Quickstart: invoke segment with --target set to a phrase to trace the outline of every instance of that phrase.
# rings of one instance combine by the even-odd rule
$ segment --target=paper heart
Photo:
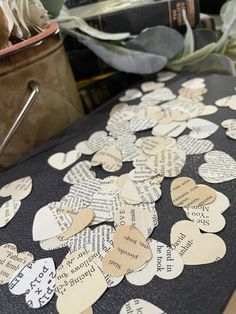
[[[91,161],[92,166],[95,166],[102,165],[102,168],[106,171],[110,172],[114,172],[120,170],[122,166],[122,156],[121,151],[114,147],[108,147],[110,148],[105,148],[96,153],[93,157]]]
[[[126,103],[119,103],[112,107],[112,108],[110,112],[110,116],[113,116],[117,114],[122,114],[124,120],[129,120],[133,117],[134,113],[133,109],[131,109],[135,106],[130,106]]]
[[[176,140],[170,137],[166,136],[149,136],[151,137],[146,137],[142,139],[141,146],[141,148],[144,153],[148,155],[156,155],[160,150],[174,146],[176,142]]]
[[[202,154],[210,151],[214,149],[214,145],[211,141],[207,140],[199,140],[194,138],[189,135],[183,135],[177,139],[177,145],[180,149],[184,150],[187,155],[198,154]]]
[[[133,132],[137,132],[147,130],[153,127],[157,124],[157,121],[153,120],[149,118],[137,116],[135,116],[130,122],[130,128]]]
[[[169,71],[161,71],[163,72],[159,72],[157,75],[158,81],[160,82],[164,82],[170,80],[176,76],[177,74],[177,73]]]
[[[119,314],[123,314],[138,313],[142,314],[140,313],[146,314],[144,313],[151,314],[166,314],[163,310],[149,302],[146,301],[142,299],[133,299],[124,304]],[[141,311],[143,312],[140,312]]]
[[[79,212],[81,208],[85,208],[84,204],[86,203],[79,197],[75,194],[69,193],[64,196],[63,197],[60,201],[61,205],[62,205],[61,208],[67,208],[71,210],[75,213],[77,213]]]
[[[215,104],[219,107],[228,107],[233,110],[236,110],[236,95],[230,95],[232,96],[228,96],[221,99],[217,100]]]
[[[162,114],[158,122],[161,124],[168,124],[172,122],[180,122],[187,121],[190,117],[189,113],[185,111],[183,111],[178,108],[167,108],[162,111]]]
[[[191,221],[184,220],[178,222],[172,227],[171,232],[171,239],[172,249],[175,249],[183,259],[185,265],[198,265],[211,263],[216,262],[223,258],[226,253],[226,247],[224,242],[219,236],[215,235],[209,233],[201,234],[197,226]]]
[[[162,193],[160,187],[159,183],[159,179],[154,177],[154,178],[144,181],[140,181],[134,182],[129,179],[126,182],[121,191],[121,196],[124,198],[127,203],[132,204],[138,204],[144,202],[154,202],[158,200],[161,196]]]
[[[187,177],[180,177],[172,181],[170,189],[172,202],[175,206],[180,207],[201,206],[209,204],[213,202],[216,198],[216,191],[210,187],[201,185],[202,186],[196,185],[195,181],[191,178]]]
[[[120,97],[119,100],[119,101],[124,102],[128,102],[136,99],[141,97],[142,96],[142,92],[137,89],[130,89],[125,92],[124,96]]]
[[[152,251],[152,259],[148,262],[146,266],[140,270],[126,275],[127,280],[131,283],[139,286],[144,285],[148,283],[152,280],[154,276],[164,279],[169,280],[177,278],[182,272],[184,268],[184,264],[182,259],[178,253],[163,243],[159,241],[152,239],[148,239],[148,242]]]
[[[46,259],[41,259],[28,264],[15,272],[12,277],[9,283],[9,289],[12,294],[17,295],[25,294],[25,300],[29,307],[37,309],[42,307],[46,305],[52,298],[54,294],[55,288],[56,274],[54,262],[52,258],[44,258]]]
[[[200,116],[204,116],[213,114],[217,112],[218,110],[219,109],[215,106],[211,105],[207,105],[199,115]]]
[[[104,178],[101,183],[100,188],[101,186],[101,191],[104,192],[117,192],[119,191],[119,187],[117,183],[118,177],[119,176],[109,176],[105,178]]]
[[[0,285],[5,284],[9,282],[11,277],[14,272],[22,267],[27,264],[33,261],[34,257],[33,256],[30,252],[24,251],[26,252],[17,253],[17,248],[14,244],[10,243],[8,243],[0,246],[0,259],[1,263],[0,278]]]
[[[114,234],[113,239],[114,249],[105,255],[103,262],[103,267],[104,271],[114,277],[124,275],[133,271],[137,269],[147,263],[151,259],[152,255],[150,248],[143,235],[139,230],[132,226],[120,226]]]
[[[0,228],[6,226],[13,218],[15,216],[21,205],[21,201],[16,201],[12,199],[3,204],[0,209]]]
[[[229,119],[227,120],[226,120],[221,123],[222,127],[226,128],[227,129],[226,134],[228,136],[232,139],[236,140],[236,119]]]
[[[91,165],[92,164],[88,161],[82,161],[78,163],[67,172],[63,179],[64,182],[71,184],[75,184],[80,182],[86,180],[94,179],[96,175],[94,172],[90,171]]]
[[[177,137],[182,133],[183,133],[186,128],[187,125],[186,122],[172,122],[168,124],[160,124],[154,127],[152,131],[153,136],[157,136],[161,135],[162,136]]]
[[[188,120],[187,127],[192,130],[189,135],[194,138],[197,139],[203,139],[208,137],[215,133],[219,127],[215,124],[207,120],[198,118],[196,118],[189,121]]]
[[[201,165],[198,170],[199,175],[206,181],[210,183],[220,183],[230,181],[236,179],[236,161],[230,156],[224,152],[220,151],[214,151],[207,153],[204,157],[206,163]]]
[[[88,208],[82,208],[76,213],[74,212],[70,209],[63,209],[59,211],[66,214],[68,214],[71,216],[72,220],[71,226],[64,232],[59,235],[58,237],[60,241],[63,241],[68,239],[81,231],[88,226],[93,219],[94,217],[94,213],[92,209]]]
[[[190,99],[195,99],[202,95],[206,94],[208,91],[205,87],[197,88],[190,88],[182,87],[182,88],[178,90],[178,92],[182,97]]]
[[[50,166],[58,170],[62,170],[68,167],[78,160],[81,156],[81,153],[77,150],[72,150],[66,153],[60,152],[55,154],[50,157],[49,156],[48,162]]]
[[[120,121],[114,122],[114,121],[111,123],[107,123],[106,129],[108,130],[110,135],[114,138],[119,138],[120,136],[124,136],[128,134],[133,134],[134,132],[133,130],[132,132],[130,125],[130,121],[122,120],[124,121]],[[115,146],[115,142],[114,145],[112,146]]]
[[[31,177],[28,176],[14,181],[2,187],[0,191],[0,196],[2,197],[6,197],[10,196],[16,201],[20,201],[27,197],[31,192],[32,190],[32,181]]]
[[[50,203],[38,210],[34,218],[33,225],[33,239],[34,241],[38,241],[47,239],[52,238],[66,231],[71,226],[72,220],[70,216],[70,215],[58,212],[58,210],[62,209],[62,204],[59,202],[54,202]]]
[[[189,113],[190,117],[194,118],[195,117],[199,116],[199,115],[205,108],[206,107],[202,102],[190,99],[184,98],[180,96],[178,98],[172,101],[162,104],[161,107],[162,109],[171,108],[178,108],[181,110]]]
[[[107,288],[107,283],[102,272],[95,263],[89,261],[89,256],[84,252],[74,252],[72,253],[68,253],[62,262],[57,269],[56,286],[56,292],[58,296],[56,307],[57,306],[58,313],[63,314],[68,313],[68,308],[70,309],[70,313],[73,314],[81,313],[97,301],[106,290]],[[78,295],[80,296],[78,299]]]
[[[166,85],[163,83],[159,83],[152,81],[148,82],[146,82],[141,85],[141,88],[143,92],[148,92],[158,89],[162,88]]]
[[[136,137],[135,135],[131,135],[127,134],[129,135],[119,137],[116,141],[116,147],[120,150],[122,154],[122,158],[123,162],[127,162],[135,160],[134,159],[138,154],[138,149],[134,143],[136,141]]]
[[[193,89],[204,88],[205,86],[205,82],[204,78],[195,78],[188,80],[181,84],[182,87],[187,88]]]
[[[145,106],[153,106],[158,104],[162,102],[169,101],[175,99],[176,97],[173,93],[169,88],[164,87],[144,95],[141,99],[141,104],[143,104]]]
[[[137,167],[129,172],[129,178],[133,181],[145,181],[154,177],[157,176],[157,173],[150,169],[149,167],[145,166],[140,166],[142,167]]]

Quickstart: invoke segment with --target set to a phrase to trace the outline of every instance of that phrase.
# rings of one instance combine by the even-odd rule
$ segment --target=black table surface
[[[195,179],[197,183],[204,183],[225,194],[230,200],[231,206],[224,214],[226,221],[226,228],[217,234],[222,237],[227,247],[227,254],[221,261],[212,264],[196,266],[185,266],[183,273],[175,280],[164,280],[156,277],[148,284],[140,287],[132,285],[124,279],[118,286],[108,289],[93,307],[95,314],[118,314],[122,306],[129,300],[135,298],[141,298],[158,306],[170,314],[217,314],[222,312],[235,288],[236,280],[236,200],[235,181],[218,184],[211,184],[204,182],[198,174],[198,168],[204,161],[204,154],[187,156],[187,162],[180,176],[189,176]],[[0,187],[12,181],[25,176],[31,176],[33,180],[33,192],[22,203],[20,210],[8,225],[0,230],[0,245],[7,243],[13,243],[17,245],[19,251],[27,250],[33,253],[35,259],[50,257],[54,259],[56,266],[60,264],[68,250],[66,248],[50,251],[43,251],[37,242],[32,241],[32,226],[35,213],[49,202],[61,200],[62,196],[68,193],[70,185],[62,181],[68,168],[62,171],[51,168],[46,161],[51,155],[57,152],[66,152],[74,148],[77,143],[87,139],[95,131],[104,130],[110,109],[119,101],[117,97],[65,130],[60,134],[26,156],[10,169],[0,174]],[[159,220],[159,225],[154,231],[151,237],[170,245],[170,231],[173,224],[180,220],[186,219],[184,211],[174,206],[170,198],[170,187],[171,179],[165,179],[162,184],[162,197],[156,204]],[[34,313],[57,313],[56,306],[56,295],[44,308],[36,310],[29,309],[25,302],[23,295],[15,296],[10,293],[7,285],[1,285],[0,290],[0,313],[9,314]],[[204,104],[213,104],[218,99],[235,93],[236,78],[217,75],[207,75],[205,79],[208,92],[204,97]],[[215,150],[222,150],[236,159],[235,142],[226,136],[225,129],[221,128],[209,138],[215,144]],[[220,125],[223,120],[236,117],[236,113],[228,108],[220,108],[216,114],[202,117]],[[182,82],[193,77],[195,74],[182,74],[167,82],[167,86],[171,88],[176,94]],[[113,175],[118,175],[132,170],[132,163],[125,163],[120,171]],[[95,170],[98,178],[103,178],[110,175],[97,166]],[[150,135],[150,131],[136,133],[137,137]],[[86,159],[90,161],[91,157],[82,155],[79,161]],[[0,206],[8,199],[0,198]],[[131,103],[138,103],[138,100]]]

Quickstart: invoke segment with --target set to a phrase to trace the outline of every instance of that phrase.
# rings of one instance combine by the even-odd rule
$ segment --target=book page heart
[[[124,96],[120,97],[119,100],[119,101],[124,102],[128,102],[136,99],[141,97],[142,96],[142,92],[137,89],[130,89],[125,92]]]
[[[107,253],[104,258],[103,263],[103,267],[104,271],[114,277],[124,275],[129,273],[139,268],[145,264],[151,259],[152,255],[150,248],[143,235],[139,230],[132,226],[120,226],[114,234],[113,237],[113,241],[114,249]]]
[[[150,136],[152,137],[146,137],[141,139],[139,142],[141,146],[142,151],[146,154],[149,155],[154,155],[158,154],[160,150],[166,149],[172,147],[176,144],[176,140],[170,137],[164,136],[154,136],[156,137]]]
[[[211,115],[217,112],[218,110],[219,109],[215,106],[211,105],[207,105],[199,115],[200,116],[204,116]]]
[[[223,240],[219,236],[212,234],[208,233],[204,234],[200,233],[199,229],[192,221],[183,220],[178,222],[172,227],[171,232],[171,242],[172,248],[176,250],[182,258],[185,265],[198,265],[211,263],[216,262],[223,258],[226,253],[226,246]]]
[[[102,168],[106,171],[110,172],[114,172],[120,170],[122,166],[122,156],[121,151],[114,147],[108,147],[110,148],[105,148],[96,153],[92,158],[91,162],[92,166],[95,166],[102,165]]]
[[[230,156],[224,152],[220,151],[214,151],[207,153],[204,157],[204,158],[206,162],[199,167],[198,172],[201,177],[207,182],[212,183],[221,183],[229,181],[236,179],[236,161]]]
[[[213,202],[216,198],[216,191],[208,186],[196,185],[196,183],[192,178],[186,177],[180,177],[172,181],[170,189],[172,202],[175,206],[180,207],[201,206],[209,204]]]
[[[168,88],[164,87],[159,89],[158,89],[144,95],[141,99],[141,104],[145,106],[154,106],[162,102],[168,101],[172,100],[176,98],[176,95]]]
[[[165,82],[172,79],[176,76],[177,76],[177,73],[169,71],[161,71],[163,72],[159,72],[157,75],[157,80],[160,82]]]
[[[71,165],[75,162],[81,157],[81,153],[77,150],[72,150],[66,153],[60,152],[55,154],[50,157],[49,156],[48,162],[50,166],[58,170],[63,170]]]
[[[132,313],[155,314],[166,314],[163,310],[149,302],[146,301],[142,299],[132,299],[123,305],[119,314],[128,314]]]
[[[187,127],[192,130],[189,134],[192,137],[196,139],[204,139],[210,136],[216,132],[219,127],[215,124],[207,120],[198,118],[196,118],[189,121],[188,120]]]
[[[122,136],[116,139],[116,146],[121,153],[123,162],[127,162],[135,160],[134,159],[138,154],[138,149],[134,143],[136,140],[136,136],[134,135],[125,135],[127,136]]]
[[[1,263],[0,278],[0,285],[8,283],[10,281],[11,277],[15,271],[19,269],[25,265],[33,261],[34,257],[33,256],[30,252],[25,251],[20,253],[17,252],[17,248],[14,244],[10,243],[8,243],[0,246],[0,259]]]
[[[187,155],[198,154],[202,154],[210,151],[214,149],[214,145],[211,141],[207,140],[200,140],[196,139],[189,135],[183,135],[177,139],[177,146],[184,151]]]
[[[148,239],[148,242],[152,251],[152,258],[145,267],[138,271],[126,275],[127,280],[131,283],[138,286],[145,285],[151,281],[154,276],[167,280],[175,279],[181,274],[184,268],[184,264],[182,259],[178,253],[163,243],[152,239]]]
[[[236,119],[230,119],[223,121],[221,124],[221,126],[227,129],[226,134],[226,135],[232,139],[236,140]]]
[[[3,204],[0,209],[0,228],[1,228],[7,225],[13,218],[15,216],[21,205],[21,201],[16,201],[12,199]]]
[[[32,189],[32,181],[31,177],[28,176],[14,181],[4,186],[0,189],[0,196],[2,197],[6,197],[10,196],[16,201],[20,201],[24,199],[31,193]]]
[[[89,257],[87,253],[78,251],[72,253],[68,253],[62,262],[57,269],[56,278],[56,293],[58,296],[56,305],[57,309],[60,314],[64,314],[68,313],[68,309],[70,309],[70,313],[74,314],[83,312],[96,302],[107,289],[107,283],[102,272],[94,262],[89,261]]]
[[[164,124],[160,124],[154,127],[152,131],[152,133],[154,136],[163,135],[161,136],[177,137],[181,134],[183,133],[186,128],[187,125],[186,122],[170,122],[172,123]]]
[[[82,181],[87,180],[91,180],[95,178],[96,176],[96,174],[90,170],[91,166],[91,165],[90,161],[82,161],[78,163],[67,172],[63,179],[64,182],[71,184],[76,184]]]
[[[192,100],[198,99],[198,97],[207,93],[208,91],[207,89],[203,87],[201,88],[195,88],[197,89],[183,87],[182,88],[178,90],[178,93],[183,97],[189,99],[194,99]]]
[[[143,92],[150,92],[157,89],[163,88],[165,85],[164,83],[160,83],[152,81],[148,81],[150,82],[146,82],[141,85],[141,88]]]
[[[40,308],[46,305],[52,298],[54,294],[55,290],[56,273],[55,268],[54,262],[52,258],[45,258],[33,262],[28,264],[15,272],[12,276],[11,280],[9,283],[9,289],[12,294],[17,295],[25,294],[25,300],[29,307],[35,309]]]
[[[222,98],[218,100],[217,100],[215,104],[219,107],[228,107],[233,110],[236,110],[236,95],[232,95],[230,96],[229,96]]]
[[[203,78],[195,78],[188,80],[181,84],[182,87],[191,89],[195,89],[204,88],[205,86],[205,79]]]

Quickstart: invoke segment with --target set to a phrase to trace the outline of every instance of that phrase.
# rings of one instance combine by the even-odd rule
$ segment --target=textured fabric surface
[[[99,301],[93,306],[95,314],[118,314],[124,303],[133,298],[142,298],[158,306],[170,314],[217,314],[222,312],[235,287],[236,251],[235,245],[236,231],[236,206],[235,180],[221,184],[208,184],[229,197],[232,206],[224,214],[226,221],[226,228],[217,234],[223,238],[227,246],[227,254],[222,260],[214,264],[195,266],[185,266],[183,273],[175,280],[163,280],[157,277],[145,286],[133,286],[124,279],[118,286],[108,289]],[[28,250],[38,259],[48,257],[53,257],[57,266],[60,264],[68,249],[55,250],[48,252],[41,249],[38,243],[32,240],[32,225],[35,214],[38,209],[50,202],[60,200],[62,196],[68,193],[70,185],[63,182],[64,175],[68,170],[59,171],[52,168],[47,164],[48,157],[57,152],[65,152],[73,148],[80,141],[85,140],[95,131],[105,129],[108,114],[113,105],[117,103],[117,99],[114,99],[79,122],[73,125],[58,136],[31,153],[6,172],[2,173],[0,177],[0,186],[19,178],[26,176],[31,176],[33,180],[33,190],[30,196],[22,201],[22,206],[12,221],[4,228],[0,229],[0,244],[11,242],[16,244],[20,251]],[[170,189],[171,179],[165,179],[162,185],[163,196],[156,206],[159,218],[159,225],[154,231],[151,237],[170,245],[170,232],[172,225],[178,221],[186,218],[183,209],[174,207],[170,198]],[[206,84],[209,91],[204,97],[206,104],[213,104],[218,99],[234,93],[234,89],[236,85],[236,79],[232,77],[212,75],[206,77]],[[5,314],[34,313],[25,303],[24,296],[13,296],[8,290],[7,284],[0,287],[0,312]],[[235,142],[225,135],[225,130],[221,126],[218,131],[209,138],[215,145],[215,149],[224,151],[236,159]],[[203,155],[187,156],[187,161],[181,175],[193,177],[198,183],[206,183],[198,176],[198,168],[204,162]],[[220,125],[223,120],[230,118],[236,118],[235,112],[226,108],[220,108],[217,114],[203,117]],[[167,85],[176,93],[181,83],[195,75],[183,75],[171,80]],[[36,313],[56,313],[56,295],[51,302]],[[132,167],[131,163],[125,163],[120,171],[114,174],[119,174],[129,171]],[[102,178],[108,175],[98,166],[95,170],[98,178]],[[150,131],[138,133],[138,136],[149,135]],[[80,160],[90,159],[90,156],[82,156]],[[4,203],[7,199],[0,198],[0,203]]]

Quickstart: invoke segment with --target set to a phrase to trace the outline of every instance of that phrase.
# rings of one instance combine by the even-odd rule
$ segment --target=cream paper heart
[[[144,153],[148,155],[155,155],[159,153],[159,151],[165,149],[175,146],[176,142],[176,140],[170,137],[166,136],[151,136],[149,137],[141,138],[141,148]]]
[[[207,120],[198,118],[196,118],[189,121],[188,120],[187,127],[192,130],[189,134],[192,137],[196,139],[204,139],[210,136],[216,132],[218,130],[219,126]]]
[[[136,156],[137,156],[139,152],[138,149],[135,144],[134,144],[136,140],[136,136],[135,135],[131,135],[127,134],[129,135],[122,136],[116,139],[116,147],[121,151],[122,155],[122,161],[125,162],[133,161]]]
[[[218,261],[224,257],[226,253],[226,247],[225,243],[219,236],[212,234],[208,233],[202,234],[199,229],[192,221],[183,220],[178,222],[172,227],[171,232],[171,241],[172,249],[175,249],[183,259],[185,265],[197,265],[213,263]]]
[[[207,186],[203,185],[196,185],[196,183],[192,178],[186,177],[180,177],[172,181],[170,189],[171,194],[171,198],[174,205],[178,207],[182,207],[201,206],[209,204],[213,202],[216,198],[216,191],[213,189]]]
[[[56,293],[58,296],[56,305],[57,309],[60,314],[64,314],[68,313],[68,309],[70,309],[70,314],[77,314],[83,312],[97,301],[107,289],[107,283],[102,272],[95,263],[89,261],[89,256],[84,252],[77,252],[68,253],[62,262],[57,269],[56,278]]]
[[[55,154],[50,157],[49,156],[48,162],[50,166],[58,170],[63,170],[71,165],[75,162],[81,157],[81,153],[77,150],[72,150],[66,153],[60,152]]]
[[[119,103],[112,107],[112,108],[110,112],[110,117],[112,117],[116,116],[123,120],[130,120],[135,114],[133,110],[133,109],[134,106],[130,107],[127,103]]]
[[[204,116],[213,114],[217,112],[218,110],[219,109],[215,106],[211,105],[206,105],[208,106],[205,106],[204,110],[198,115],[200,116]]]
[[[142,96],[142,92],[137,89],[130,89],[125,92],[124,96],[120,97],[119,100],[119,101],[124,102],[128,102],[136,99],[141,97]]]
[[[149,302],[146,301],[142,299],[132,299],[123,305],[119,314],[129,314],[133,313],[148,314],[166,314],[163,310]]]
[[[64,232],[68,230],[72,223],[72,219],[70,215],[59,212],[62,208],[62,204],[59,202],[52,202],[38,210],[34,218],[33,224],[33,228],[32,232],[34,241],[39,241],[49,239],[59,235]]]
[[[230,181],[236,179],[236,161],[230,156],[224,152],[220,151],[211,151],[204,156],[206,163],[201,165],[198,170],[199,175],[207,182],[212,183],[220,183]]]
[[[133,130],[132,132],[130,125],[130,121],[123,120],[115,122],[113,120],[112,122],[108,121],[106,128],[106,130],[108,130],[110,135],[114,138],[119,138],[120,136],[124,136],[128,134],[133,134],[134,132]],[[115,146],[115,142],[114,145],[112,146]]]
[[[40,308],[46,305],[52,298],[54,294],[55,290],[56,273],[55,268],[54,262],[52,258],[45,258],[33,262],[28,264],[24,266],[13,274],[9,283],[9,289],[12,294],[17,295],[25,294],[25,300],[29,307],[35,309]]]
[[[184,264],[182,259],[178,253],[163,243],[159,241],[152,239],[148,239],[149,244],[152,252],[152,259],[148,262],[146,266],[140,270],[126,275],[126,279],[131,283],[138,286],[145,285],[151,281],[154,276],[167,280],[175,279],[181,274],[184,268]]]
[[[174,78],[177,74],[177,73],[169,71],[164,71],[160,72],[157,74],[157,78],[159,82],[165,82]]]
[[[168,88],[164,87],[159,89],[158,89],[144,95],[141,99],[141,105],[146,106],[154,106],[162,102],[168,101],[172,100],[176,98],[176,95]]]
[[[158,122],[154,120],[147,117],[139,116],[138,115],[131,119],[130,124],[130,128],[132,131],[133,132],[137,132],[147,130],[154,127],[157,123]]]
[[[95,166],[102,165],[102,168],[106,171],[110,172],[114,172],[120,170],[122,166],[122,156],[121,151],[114,147],[108,147],[110,148],[105,148],[97,152],[92,158],[91,162],[92,166]]]
[[[202,154],[210,151],[214,149],[214,145],[211,141],[207,140],[200,140],[196,139],[189,135],[183,135],[177,139],[177,146],[184,151],[187,155]]]
[[[21,205],[21,201],[16,201],[12,199],[3,204],[0,209],[0,228],[1,228],[7,225],[13,218],[15,216]]]
[[[187,99],[180,96],[178,96],[178,98],[172,101],[162,104],[161,107],[162,109],[171,108],[177,108],[185,112],[188,112],[191,118],[198,117],[199,115],[205,108],[206,107],[202,102],[190,99]]]
[[[221,126],[229,130],[226,131],[226,135],[232,139],[236,140],[236,119],[230,119],[223,121],[221,124]]]
[[[95,178],[96,176],[96,174],[90,170],[91,166],[91,165],[90,161],[81,161],[71,168],[66,174],[63,179],[64,182],[71,184],[75,184],[85,180],[91,180]]]
[[[102,181],[100,187],[101,187],[101,191],[104,192],[117,192],[118,194],[119,188],[119,187],[117,183],[118,177],[119,176],[107,176],[109,177],[105,177]]]
[[[228,96],[221,99],[217,100],[215,104],[219,107],[228,107],[233,110],[236,110],[236,95],[230,95],[232,96]]]
[[[198,99],[198,97],[200,97],[208,92],[208,90],[207,89],[203,87],[199,88],[190,88],[182,87],[182,88],[178,90],[178,93],[183,97],[189,99]]]
[[[141,85],[141,88],[143,92],[148,92],[159,89],[164,87],[165,85],[164,83],[160,83],[152,81],[148,81],[150,82],[146,82]]]
[[[6,197],[10,196],[16,201],[20,201],[24,199],[31,193],[32,189],[32,181],[31,177],[28,176],[14,181],[4,186],[0,189],[0,197]]]
[[[0,285],[5,284],[9,282],[13,273],[25,265],[33,261],[34,257],[33,256],[30,252],[25,251],[20,253],[17,252],[17,248],[14,244],[10,243],[8,243],[0,246],[0,259],[1,263],[0,276]]]
[[[205,79],[203,78],[195,78],[188,80],[181,84],[182,87],[186,88],[195,89],[204,88],[205,86]]]
[[[152,135],[157,136],[161,135],[162,136],[177,137],[181,134],[183,133],[186,128],[187,125],[186,122],[170,122],[172,123],[164,124],[160,124],[156,126],[152,129]]]
[[[73,210],[74,213],[78,213],[81,208],[85,208],[84,203],[84,202],[81,198],[74,194],[70,193],[69,193],[64,196],[63,197],[60,201],[62,208],[70,208],[68,209]]]

